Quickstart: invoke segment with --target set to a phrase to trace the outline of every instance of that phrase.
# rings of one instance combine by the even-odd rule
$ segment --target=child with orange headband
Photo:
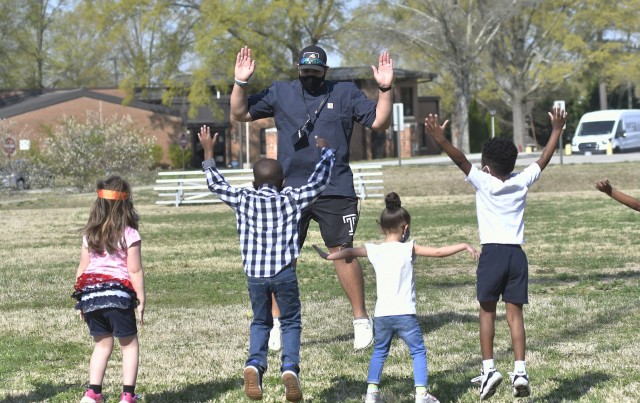
[[[130,186],[126,181],[116,175],[97,183],[97,197],[91,209],[88,221],[84,229],[83,243],[79,265],[77,269],[74,297],[78,302],[76,306],[89,328],[89,332],[95,343],[89,366],[89,386],[80,402],[85,403],[101,403],[105,400],[102,393],[102,384],[108,361],[113,349],[114,337],[118,338],[122,351],[123,391],[119,399],[120,403],[138,402],[135,390],[138,369],[139,353],[135,311],[137,307],[139,322],[143,324],[145,300],[144,277],[141,260],[141,240],[138,230],[138,215],[132,203]]]

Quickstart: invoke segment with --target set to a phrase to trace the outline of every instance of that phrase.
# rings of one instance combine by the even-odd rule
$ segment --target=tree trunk
[[[526,107],[521,90],[517,89],[513,91],[512,100],[512,112],[513,134],[513,141],[519,151],[523,150],[528,139],[526,127],[526,118],[525,120],[526,112]]]
[[[600,110],[604,110],[608,109],[607,98],[607,94],[606,83],[604,80],[600,80],[599,85],[599,92]]]
[[[455,82],[454,92],[455,101],[454,105],[452,132],[452,143],[458,148],[466,154],[470,153],[469,136],[469,119],[470,97],[470,87],[468,81],[463,77]]]

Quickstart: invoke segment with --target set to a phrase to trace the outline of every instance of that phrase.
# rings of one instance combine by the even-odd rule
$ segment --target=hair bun
[[[400,198],[398,194],[394,192],[389,192],[385,197],[385,204],[387,209],[391,210],[395,210],[400,208],[401,206],[401,202]]]

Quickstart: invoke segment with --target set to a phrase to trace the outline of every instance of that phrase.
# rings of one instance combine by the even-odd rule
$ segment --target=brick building
[[[40,143],[47,129],[57,124],[61,117],[70,115],[82,120],[88,113],[96,113],[106,117],[130,115],[136,127],[155,137],[164,152],[163,163],[169,163],[168,151],[171,144],[178,144],[182,133],[189,133],[190,141],[188,146],[193,150],[192,168],[199,167],[204,155],[196,136],[202,124],[210,126],[213,132],[220,132],[216,153],[219,157],[218,163],[223,166],[235,167],[254,162],[263,157],[275,157],[277,150],[277,134],[272,118],[248,123],[235,122],[230,119],[229,95],[222,95],[212,87],[212,107],[199,107],[195,116],[189,116],[189,104],[186,97],[175,97],[169,105],[162,105],[162,89],[149,90],[136,94],[133,101],[125,103],[125,93],[118,89],[84,89],[29,91],[0,91],[0,118],[14,122],[15,141],[26,139]],[[430,81],[436,76],[431,73],[394,69],[394,102],[403,104],[404,126],[400,132],[401,157],[438,153],[439,149],[424,131],[422,123],[428,113],[439,113],[439,99],[435,97],[417,97],[417,87],[420,82]],[[351,145],[351,157],[354,161],[397,157],[397,131],[374,132],[355,123]],[[377,98],[378,90],[369,67],[356,68],[339,67],[328,69],[327,80],[353,82],[372,99]]]

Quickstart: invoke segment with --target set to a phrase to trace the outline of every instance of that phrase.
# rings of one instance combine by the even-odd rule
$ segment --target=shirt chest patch
[[[327,103],[327,107],[328,109],[332,109],[334,108],[334,104],[332,102],[328,102],[330,103]]]

